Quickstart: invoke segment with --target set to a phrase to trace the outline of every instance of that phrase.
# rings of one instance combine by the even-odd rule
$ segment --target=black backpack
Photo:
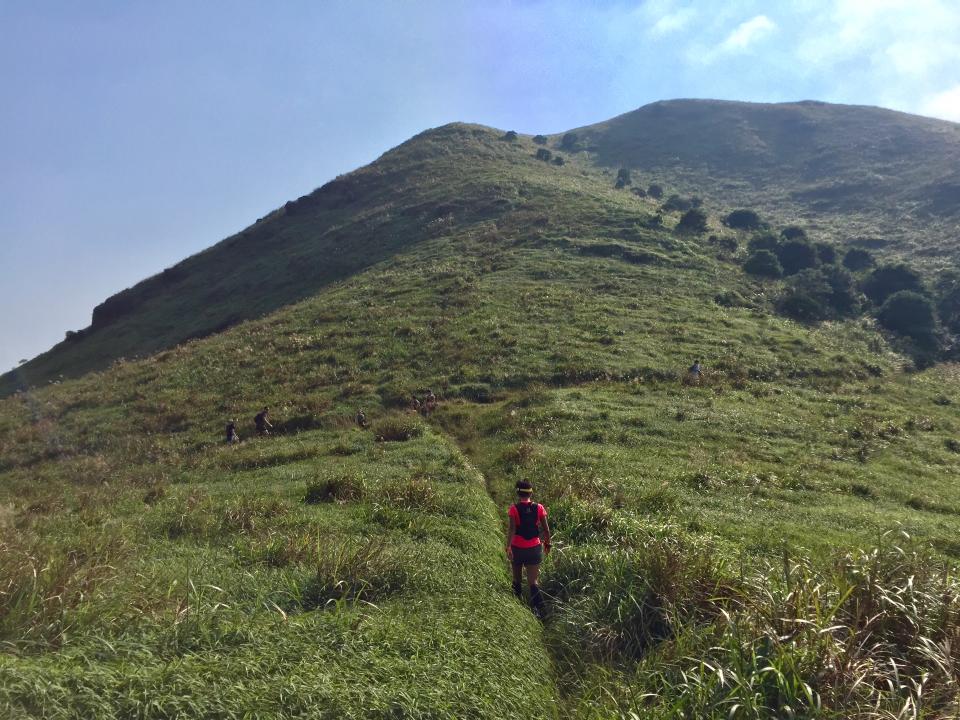
[[[538,537],[540,533],[537,524],[539,513],[539,504],[534,502],[528,503],[516,503],[515,506],[519,519],[516,530],[517,535],[527,540],[531,540]]]

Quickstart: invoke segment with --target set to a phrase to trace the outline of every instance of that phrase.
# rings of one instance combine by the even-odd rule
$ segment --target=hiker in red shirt
[[[529,482],[519,480],[516,485],[519,500],[511,506],[508,513],[509,523],[507,534],[506,553],[512,564],[513,576],[513,591],[518,598],[522,598],[522,570],[526,566],[528,583],[530,588],[530,603],[537,617],[542,617],[544,603],[538,583],[539,569],[543,556],[549,554],[551,546],[549,525],[547,521],[547,512],[544,506],[532,501],[533,488]]]

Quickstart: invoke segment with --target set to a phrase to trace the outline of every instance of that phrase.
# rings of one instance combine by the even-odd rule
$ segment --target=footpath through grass
[[[484,471],[502,507],[510,501],[515,480],[530,480],[550,510],[556,550],[544,565],[543,582],[552,607],[547,620],[547,643],[556,664],[563,716],[574,718],[660,717],[955,717],[960,710],[956,668],[960,613],[960,583],[950,560],[936,557],[931,547],[953,556],[960,523],[960,491],[953,481],[959,462],[952,445],[955,395],[942,393],[953,370],[943,369],[889,383],[852,382],[826,390],[799,383],[727,383],[713,377],[704,388],[671,383],[590,383],[570,388],[543,388],[508,396],[493,405],[449,405],[436,417]],[[914,474],[922,463],[923,483]]]
[[[0,506],[7,510],[3,547],[0,628],[0,705],[5,716],[46,718],[439,717],[507,718],[522,704],[531,718],[552,716],[552,674],[537,621],[511,597],[504,581],[499,523],[480,476],[448,442],[414,420],[402,419],[414,437],[404,442],[373,443],[371,434],[358,431],[318,431],[254,441],[179,459],[187,468],[172,482],[153,482],[145,468],[132,469],[131,483],[65,477],[42,488],[5,486]],[[25,493],[30,502],[12,515]]]

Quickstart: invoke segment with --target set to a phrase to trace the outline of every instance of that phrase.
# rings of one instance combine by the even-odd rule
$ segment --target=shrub
[[[836,248],[831,244],[824,242],[817,242],[814,245],[819,262],[825,264],[835,264],[837,259]]]
[[[744,230],[754,230],[761,228],[761,221],[759,216],[755,211],[747,209],[737,209],[727,215],[723,220],[724,225],[733,229]]]
[[[717,245],[721,249],[730,253],[734,253],[738,249],[739,244],[736,238],[728,236],[721,237],[711,236],[713,244]]]
[[[784,314],[802,322],[815,322],[828,319],[830,315],[829,309],[821,300],[817,293],[811,291],[805,287],[795,287],[787,291],[778,303],[778,309]]]
[[[904,263],[883,265],[877,268],[864,280],[862,288],[867,297],[878,306],[883,304],[890,296],[901,291],[910,291],[916,293],[923,293],[924,289],[920,275]]]
[[[548,162],[552,159],[552,155],[551,151],[545,148],[539,148],[535,154],[536,159],[546,162]]]
[[[647,194],[651,197],[655,199],[659,199],[663,197],[664,191],[661,185],[655,184],[650,184],[647,189]]]
[[[860,310],[860,302],[852,274],[842,269],[831,265],[815,269],[807,269],[793,276],[778,304],[781,312],[798,320],[811,322],[853,315]]]
[[[778,278],[783,275],[783,269],[779,261],[774,253],[768,250],[757,250],[747,259],[743,266],[745,271],[752,275],[761,277]]]
[[[511,130],[506,132],[501,138],[503,140],[509,142],[515,142],[518,138],[518,134],[514,131]]]
[[[791,225],[782,229],[780,235],[785,240],[802,240],[807,238],[807,233],[803,228],[795,225]]]
[[[683,214],[677,226],[678,231],[685,234],[701,234],[707,231],[707,216],[702,210],[696,209],[690,209]]]
[[[648,192],[641,187],[637,186],[633,187],[631,191],[638,197],[646,197]]]
[[[662,210],[669,212],[685,212],[695,207],[692,200],[687,198],[684,198],[674,193],[673,195],[669,196],[661,207]]]
[[[842,263],[848,269],[854,272],[861,271],[873,266],[875,262],[873,255],[868,251],[858,248],[853,248],[845,253]]]
[[[629,169],[625,168],[620,168],[617,175],[617,183],[621,182],[625,185],[629,185],[633,183],[632,182],[631,173]]]
[[[753,252],[761,250],[767,250],[775,254],[780,245],[780,241],[777,236],[771,233],[763,233],[753,236],[748,243],[748,251]]]
[[[560,148],[570,151],[575,149],[579,138],[577,134],[572,132],[568,132],[561,138]]]
[[[817,253],[813,246],[802,240],[791,240],[783,243],[776,250],[777,257],[783,269],[784,275],[792,275],[804,269],[814,267],[817,263]]]
[[[883,326],[892,331],[911,338],[922,344],[928,344],[934,341],[934,335],[936,327],[936,321],[933,304],[929,298],[910,290],[901,290],[890,295],[877,313],[877,318]]]
[[[945,293],[938,301],[937,310],[942,323],[953,332],[960,332],[960,286]]]
[[[557,166],[562,166],[566,163],[563,157],[559,155],[556,155],[553,159],[553,164]]]
[[[533,143],[540,145],[545,145],[548,141],[547,137],[541,134],[539,134],[533,137]]]

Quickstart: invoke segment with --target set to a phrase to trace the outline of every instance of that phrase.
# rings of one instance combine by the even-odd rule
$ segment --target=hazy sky
[[[0,304],[0,371],[52,346],[68,330],[88,326],[92,307],[108,296],[244,227],[266,212],[352,169],[426,128],[461,119],[524,132],[554,132],[601,120],[662,98],[701,97],[766,101],[810,99],[878,105],[960,121],[960,3],[956,0],[655,0],[627,2],[416,2],[293,2],[0,0]]]

